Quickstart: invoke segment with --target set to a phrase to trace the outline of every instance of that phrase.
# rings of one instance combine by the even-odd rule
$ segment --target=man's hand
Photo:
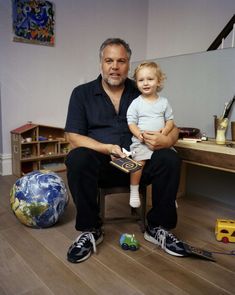
[[[164,148],[169,148],[175,144],[178,139],[178,135],[179,133],[178,128],[175,127],[168,135],[164,135],[158,131],[145,131],[143,134],[144,141],[147,146],[152,150],[158,150]]]
[[[121,148],[119,147],[121,146],[115,145],[111,145],[110,154],[112,160],[116,158],[125,158],[126,156],[126,154],[122,152]]]

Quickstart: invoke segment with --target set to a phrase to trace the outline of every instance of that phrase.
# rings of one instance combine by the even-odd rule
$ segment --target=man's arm
[[[72,148],[82,147],[86,147],[94,150],[101,153],[108,155],[114,154],[118,154],[120,157],[124,157],[125,155],[124,153],[123,155],[121,148],[117,145],[109,144],[105,144],[95,140],[87,136],[82,135],[75,133],[68,133],[67,131],[66,136],[66,138],[70,144]]]
[[[166,120],[165,127],[161,129],[161,133],[164,135],[168,135],[173,129],[175,127],[174,122],[173,120],[168,120],[167,122]]]
[[[157,132],[159,131],[145,131],[143,134],[145,144],[152,150],[156,150],[164,148],[169,148],[175,144],[177,142],[179,134],[179,131],[177,127],[174,127],[171,132],[167,135],[162,135],[164,134]]]

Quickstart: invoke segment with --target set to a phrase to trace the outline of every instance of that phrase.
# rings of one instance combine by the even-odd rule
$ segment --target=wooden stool
[[[146,204],[146,188],[145,186],[140,188],[140,192],[141,204],[140,208],[134,208],[130,207],[131,211],[129,216],[111,217],[105,217],[105,200],[106,196],[116,194],[128,194],[129,197],[130,191],[130,187],[128,186],[124,186],[122,187],[100,188],[99,189],[98,197],[98,201],[100,209],[100,216],[103,222],[103,223],[108,222],[114,222],[127,221],[134,220],[138,222],[140,224],[141,230],[143,233],[145,230],[145,226]]]

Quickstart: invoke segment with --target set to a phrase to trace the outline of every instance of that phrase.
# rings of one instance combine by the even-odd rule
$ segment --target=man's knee
[[[89,163],[91,163],[92,153],[93,152],[89,149],[84,147],[79,147],[81,148],[76,148],[70,151],[66,158],[65,164],[69,170],[85,169],[85,168],[89,167]]]
[[[177,153],[172,149],[160,149],[162,150],[155,151],[152,156],[153,163],[154,162],[156,161],[156,163],[160,164],[160,163],[167,167],[174,168],[180,167],[181,163],[181,160]]]

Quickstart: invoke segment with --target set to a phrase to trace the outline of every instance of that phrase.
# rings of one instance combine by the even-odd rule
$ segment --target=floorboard
[[[97,247],[97,253],[92,255],[87,261],[79,264],[69,263],[66,258],[67,249],[78,234],[74,227],[75,211],[72,199],[63,215],[57,224],[47,229],[34,229],[21,224],[10,209],[10,191],[16,179],[14,176],[0,176],[1,195],[0,200],[0,295],[44,295],[97,294],[101,295],[118,294],[126,295],[177,294],[184,295],[234,294],[235,286],[235,255],[229,255],[235,248],[235,243],[226,244],[216,241],[214,233],[216,218],[234,219],[235,208],[201,196],[186,195],[178,200],[178,225],[174,232],[178,237],[192,245],[214,252],[215,262],[199,259],[194,257],[180,258],[169,255],[156,246],[144,240],[143,235],[138,224],[134,222],[108,223],[104,225],[105,234],[103,243]],[[116,196],[107,198],[107,216],[117,216],[129,213],[128,196]],[[139,250],[134,252],[122,250],[119,244],[120,235],[125,232],[134,233],[141,246]],[[66,183],[65,175],[62,175]]]

